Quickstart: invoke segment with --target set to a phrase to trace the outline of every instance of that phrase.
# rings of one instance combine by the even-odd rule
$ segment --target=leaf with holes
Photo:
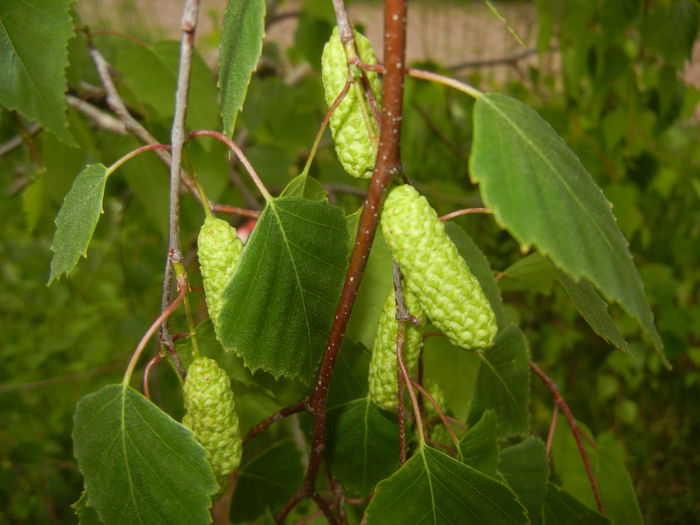
[[[235,275],[224,292],[219,331],[220,339],[226,349],[235,351],[252,370],[262,369],[276,376],[297,377],[308,383],[317,367],[334,316],[346,268],[348,247],[347,231],[342,210],[325,202],[295,197],[282,197],[268,202],[245,248]]]

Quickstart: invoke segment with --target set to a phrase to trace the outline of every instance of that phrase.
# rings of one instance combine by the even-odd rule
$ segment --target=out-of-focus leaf
[[[219,85],[221,96],[221,113],[223,120],[223,129],[225,134],[229,135],[233,133],[238,113],[243,106],[251,76],[262,52],[262,42],[265,30],[264,22],[266,6],[265,0],[229,0],[225,12],[220,44]]]
[[[516,291],[521,290],[530,291],[534,291],[545,294],[549,294],[557,277],[556,270],[548,259],[536,251],[517,261],[505,270],[502,277],[499,282],[500,287],[505,291]]]
[[[572,525],[610,525],[612,522],[606,517],[593,510],[586,506],[569,493],[552,483],[548,483],[544,507],[544,514],[543,525],[557,525],[561,524]]]

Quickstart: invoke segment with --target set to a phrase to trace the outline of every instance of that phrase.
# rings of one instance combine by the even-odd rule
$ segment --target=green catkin
[[[445,227],[425,198],[409,185],[402,185],[393,189],[386,198],[381,218],[382,231],[394,258],[400,266],[408,287],[414,293],[429,319],[445,334],[452,343],[466,349],[484,349],[492,346],[497,330],[495,314],[478,281],[473,275],[446,232]]]
[[[235,471],[239,466],[242,453],[242,441],[239,430],[239,424],[228,374],[212,359],[204,357],[195,359],[189,368],[184,386],[184,400],[186,413],[181,422],[193,431],[197,439],[207,451],[213,470],[218,477],[225,476]]]
[[[204,285],[206,302],[210,317],[218,333],[218,318],[223,305],[223,293],[229,281],[233,275],[243,250],[243,245],[236,235],[236,230],[226,221],[209,215],[200,229],[198,240],[198,257]]]
[[[397,372],[396,343],[398,324],[396,317],[395,291],[392,289],[385,303],[377,328],[369,369],[369,399],[382,408],[389,410],[395,410],[397,406]],[[422,335],[419,327],[407,322],[405,332],[403,355],[403,360],[410,375],[415,372],[422,342]],[[423,324],[426,320],[425,315],[416,298],[405,286],[403,292],[406,309]]]
[[[330,117],[330,126],[337,155],[345,171],[354,177],[363,178],[371,177],[375,162],[377,148],[376,141],[368,132],[368,123],[362,110],[360,96],[364,97],[361,80],[356,78],[346,95]],[[345,50],[336,27],[324,48],[322,56],[322,76],[326,101],[330,107],[344,88],[347,80],[347,62]],[[361,61],[367,64],[376,65],[376,57],[369,40],[359,32],[354,31],[355,44]],[[365,72],[378,107],[381,101],[381,86],[377,72]],[[378,130],[368,104],[366,104],[373,137],[377,136]]]

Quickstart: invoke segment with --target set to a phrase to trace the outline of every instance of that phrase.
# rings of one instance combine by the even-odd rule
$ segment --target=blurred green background
[[[501,282],[510,317],[520,323],[530,339],[533,357],[555,380],[577,417],[596,433],[609,432],[620,442],[647,523],[696,523],[700,514],[700,305],[697,300],[700,280],[700,90],[700,65],[691,58],[697,55],[698,9],[695,1],[547,0],[495,3],[510,25],[500,22],[483,2],[438,2],[425,0],[410,3],[408,57],[413,63],[462,78],[481,89],[505,92],[535,107],[574,149],[610,201],[639,268],[673,369],[666,370],[631,321],[614,308],[613,313],[637,360],[614,350],[589,329],[549,270],[535,266]],[[71,419],[77,400],[102,385],[119,380],[130,353],[158,311],[166,244],[167,170],[155,157],[143,156],[125,166],[108,184],[105,209],[88,256],[71,276],[46,288],[55,215],[74,177],[87,162],[111,162],[139,144],[135,139],[92,128],[90,120],[71,108],[69,118],[78,147],[72,148],[8,111],[0,111],[0,178],[4,195],[0,203],[0,359],[0,523],[73,523],[71,505],[79,496],[83,483],[72,456]],[[320,52],[335,22],[330,2],[269,2],[267,39],[236,136],[269,187],[279,190],[302,168],[324,109],[319,70]],[[75,4],[75,26],[89,25],[95,44],[114,66],[119,89],[135,113],[160,141],[168,142],[173,82],[169,74],[177,64],[176,44],[159,42],[177,37],[181,1],[81,0]],[[467,161],[471,136],[471,99],[442,87],[408,80],[403,146],[406,173],[443,212],[479,203],[477,189],[469,183]],[[217,128],[214,69],[224,1],[203,1],[197,43],[200,55],[192,86],[197,98],[190,111],[191,126]],[[188,156],[214,200],[252,208],[257,202],[220,146],[203,142],[188,149]],[[494,269],[504,270],[523,257],[516,244],[487,217],[457,219],[486,253]],[[349,212],[359,206],[358,187],[343,173],[326,136],[311,172]],[[70,44],[69,92],[106,108],[99,81],[87,54],[84,33],[79,33]],[[350,16],[381,50],[380,2],[350,2]],[[183,201],[183,242],[190,267],[195,264],[192,248],[202,213],[192,198]],[[534,382],[533,427],[545,436],[552,408],[549,392]],[[173,381],[165,366],[155,374],[154,399],[160,403],[158,381]],[[160,70],[145,66],[144,43],[157,54]],[[21,131],[24,140],[16,148],[4,149]]]

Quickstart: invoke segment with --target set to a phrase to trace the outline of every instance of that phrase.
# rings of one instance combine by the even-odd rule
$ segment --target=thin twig
[[[1,145],[0,146],[0,157],[8,153],[21,145],[25,141],[21,135],[16,135]],[[41,125],[34,123],[27,125],[27,132],[31,137],[37,133],[42,129]]]
[[[281,522],[301,499],[308,497],[315,491],[315,483],[325,446],[326,404],[329,385],[359,288],[377,227],[381,206],[389,184],[402,170],[399,146],[403,111],[403,97],[406,32],[406,11],[405,0],[387,0],[385,6],[384,29],[384,55],[387,59],[387,72],[384,78],[383,89],[384,106],[382,112],[377,160],[360,220],[357,234],[335,316],[313,390],[309,398],[308,405],[314,417],[311,452],[304,483],[277,515],[277,521]]]
[[[558,418],[559,408],[559,404],[555,402],[549,428],[546,443],[546,451],[547,457],[550,457],[552,444],[557,424]]]
[[[124,375],[123,384],[127,385],[133,373],[137,362],[147,343],[160,326],[177,308],[183,300],[187,289],[186,280],[182,279],[178,283],[179,295],[168,307],[164,309],[158,317],[152,324],[141,339],[133,353]]]
[[[580,429],[568,405],[561,395],[556,384],[542,371],[536,363],[530,361],[530,367],[542,381],[546,384],[553,396],[555,403],[560,407],[568,422],[580,453],[582,457],[585,467],[594,495],[598,509],[601,514],[605,514],[604,506],[600,494],[599,489],[586,452],[581,439],[581,435],[585,435]]]
[[[303,401],[298,403],[291,405],[281,409],[272,415],[264,419],[249,431],[243,438],[243,445],[265,430],[275,422],[297,413],[306,410],[306,403]]]
[[[482,207],[480,208],[468,208],[457,210],[439,217],[439,220],[444,222],[463,215],[472,214],[492,214],[494,213],[491,209]]]
[[[261,211],[252,210],[226,205],[215,203],[211,203],[211,211],[214,212],[223,213],[257,219],[260,215]]]
[[[151,371],[156,364],[162,360],[162,357],[160,353],[155,354],[151,360],[150,360],[145,368],[143,376],[143,391],[146,398],[150,400],[150,394],[149,379]]]
[[[68,105],[89,117],[99,128],[118,135],[127,135],[127,130],[123,122],[113,117],[109,114],[99,109],[86,101],[72,95],[66,95],[66,100]]]
[[[415,381],[412,381],[413,384],[420,392],[431,403],[438,414],[440,420],[447,430],[456,448],[459,449],[459,440],[450,423],[450,421],[444,413],[441,407],[430,393],[419,383]]]

